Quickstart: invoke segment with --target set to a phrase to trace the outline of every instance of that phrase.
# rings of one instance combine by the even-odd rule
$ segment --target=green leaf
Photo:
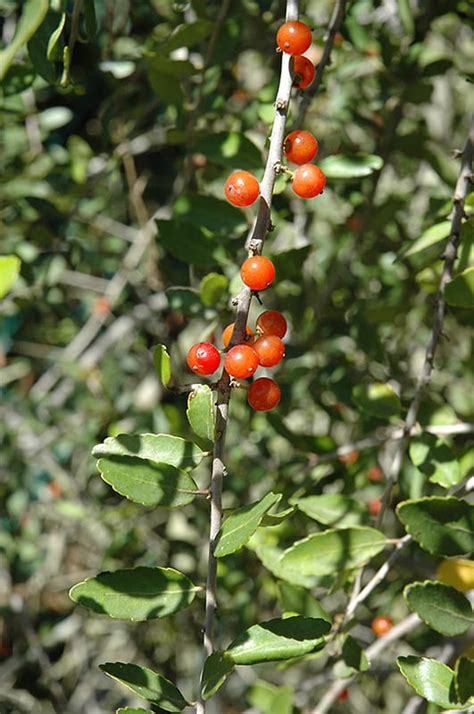
[[[323,532],[314,534],[297,542],[285,551],[282,560],[283,568],[287,566],[307,576],[320,576],[334,574],[344,570],[359,567],[383,550],[386,544],[385,536],[379,531],[373,528],[353,527],[335,530],[327,530]]]
[[[474,309],[474,267],[470,267],[457,275],[450,281],[446,284],[445,293],[446,302],[451,306]]]
[[[435,660],[416,656],[397,657],[397,664],[402,674],[417,693],[428,701],[437,705],[444,709],[454,709],[458,710],[466,708],[459,704],[455,693],[455,672],[444,664]]]
[[[49,4],[48,0],[25,0],[23,7],[21,16],[17,24],[15,34],[10,44],[0,52],[0,82],[5,77],[12,62],[16,54],[29,40],[41,25],[47,13]]]
[[[281,582],[279,585],[281,604],[283,609],[288,612],[314,618],[319,618],[331,622],[331,617],[316,599],[306,590],[286,582]]]
[[[208,385],[196,385],[194,389],[190,394],[188,398],[187,417],[193,431],[201,438],[207,441],[213,441],[215,434],[215,417],[214,396],[212,391]]]
[[[216,262],[214,258],[214,252],[217,248],[217,244],[213,239],[209,237],[199,228],[191,223],[178,220],[156,220],[158,231],[158,241],[171,255],[187,264],[193,265],[197,267],[208,268]]]
[[[66,20],[67,15],[64,11],[61,15],[59,23],[54,31],[50,34],[49,39],[47,45],[47,53],[46,53],[48,61],[54,61],[58,54],[59,46]]]
[[[443,221],[440,223],[432,226],[422,233],[418,238],[404,246],[400,252],[398,257],[410,257],[431,247],[446,240],[449,236],[451,231],[451,221]]]
[[[116,709],[116,714],[153,714],[153,712],[148,709],[138,708],[124,707],[126,708],[121,708],[117,710]]]
[[[375,171],[381,169],[383,165],[383,161],[382,157],[363,153],[357,154],[338,154],[327,157],[319,162],[319,166],[328,179],[346,179],[363,177],[371,174]]]
[[[429,480],[442,486],[448,488],[456,484],[464,477],[458,461],[449,445],[441,439],[437,439],[433,434],[426,433],[418,437],[413,438],[410,444],[409,450],[409,454],[413,464],[429,477]]]
[[[185,699],[177,687],[169,680],[147,668],[138,666],[134,664],[116,663],[107,663],[99,665],[100,669],[109,676],[119,682],[139,696],[149,701],[153,704],[169,712],[180,712],[187,706],[192,706]]]
[[[191,47],[206,38],[210,33],[213,27],[213,23],[208,20],[200,19],[191,23],[181,25],[175,28],[169,37],[159,48],[159,52],[168,53],[176,49],[183,47]]]
[[[51,37],[57,29],[57,19],[55,13],[48,13],[41,26],[29,41],[27,46],[30,59],[36,72],[50,84],[55,84],[57,77],[56,66],[48,57],[49,43]]]
[[[228,289],[229,281],[227,277],[221,274],[214,273],[210,273],[201,280],[200,287],[200,294],[202,303],[207,306],[216,307],[218,304],[226,294]]]
[[[95,7],[95,0],[84,0],[84,14],[86,31],[88,39],[90,40],[94,39],[97,33],[97,25]]]
[[[256,681],[252,686],[247,695],[249,703],[254,709],[263,714],[296,714],[293,704],[294,693],[291,687],[279,687],[264,681]]]
[[[456,690],[460,701],[464,702],[468,701],[472,703],[474,696],[474,660],[464,657],[460,657],[456,663]]]
[[[120,434],[114,437],[109,437],[102,443],[95,446],[91,453],[97,458],[117,455],[128,456],[154,461],[170,465],[182,470],[189,470],[197,467],[206,454],[201,449],[198,445],[179,437],[166,434]]]
[[[474,549],[474,506],[464,501],[454,497],[428,497],[419,499],[404,501],[397,506],[397,514],[407,531],[422,548],[435,555],[446,556],[452,556],[472,553]]]
[[[277,494],[270,492],[259,501],[235,510],[231,514],[226,517],[218,534],[214,553],[216,557],[222,557],[238,550],[247,543],[259,526],[265,513],[273,506],[281,500],[281,494]]]
[[[468,600],[461,592],[447,585],[432,581],[412,583],[404,589],[404,597],[410,609],[417,614],[429,627],[442,634],[450,637],[462,634],[467,631],[473,623],[472,609]]]
[[[203,670],[201,681],[201,690],[202,696],[205,701],[212,697],[220,688],[229,674],[234,670],[234,662],[232,658],[228,653],[221,651],[216,651],[206,659]]]
[[[197,489],[196,483],[187,473],[167,464],[157,462],[129,456],[114,455],[98,460],[97,467],[103,480],[107,483],[119,494],[134,502],[150,507],[159,506],[173,508],[189,504],[194,498],[194,493]]]
[[[197,141],[195,147],[196,152],[201,153],[214,162],[234,170],[238,168],[247,170],[258,169],[260,170],[262,165],[262,158],[259,149],[248,139],[242,133],[236,132],[218,132],[201,136]]]
[[[263,527],[271,527],[279,525],[287,518],[294,513],[296,509],[294,506],[290,506],[290,507],[279,512],[269,512],[265,514],[262,520],[260,525]]]
[[[358,500],[339,494],[327,494],[329,495],[311,496],[295,499],[290,500],[300,510],[311,518],[325,525],[339,527],[345,527],[360,524],[362,518],[367,517],[367,508]]]
[[[390,385],[385,383],[371,383],[369,384],[360,384],[355,386],[352,393],[353,400],[356,406],[372,416],[384,419],[400,414],[401,404],[398,396]]]
[[[255,553],[264,566],[275,576],[292,584],[310,588],[315,585],[315,581],[314,577],[305,576],[296,568],[292,568],[282,564],[282,559],[285,552],[275,546],[269,545],[259,545],[254,548]]]
[[[240,665],[248,665],[271,661],[284,660],[304,655],[322,647],[324,643],[324,637],[330,630],[330,623],[323,619],[296,616],[283,619],[275,619],[255,625],[247,629],[232,642],[227,651],[235,664]]]
[[[153,362],[155,370],[162,384],[166,387],[168,387],[171,381],[171,362],[169,353],[165,345],[159,344],[153,348]]]
[[[213,196],[187,193],[179,196],[173,207],[173,212],[176,217],[205,229],[227,240],[230,236],[243,232],[247,225],[244,214],[224,200],[219,199]]]
[[[15,282],[19,274],[21,266],[21,261],[16,255],[4,255],[0,257],[0,300],[8,293]]]
[[[346,635],[341,650],[342,660],[336,663],[333,669],[335,676],[339,678],[346,678],[352,676],[356,672],[363,672],[369,670],[370,663],[361,646],[351,635]]]
[[[70,591],[70,596],[73,601],[87,608],[115,619],[135,621],[143,621],[167,617],[189,606],[193,601],[198,588],[183,574],[173,568],[147,567],[140,566],[132,569],[125,569],[112,572],[104,572],[77,584]]]

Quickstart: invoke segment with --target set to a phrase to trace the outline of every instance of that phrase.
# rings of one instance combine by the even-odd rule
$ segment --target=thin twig
[[[392,643],[402,638],[422,622],[415,612],[396,625],[385,635],[377,640],[365,650],[365,655],[369,661],[373,660]],[[353,675],[352,677],[336,680],[314,709],[308,710],[307,714],[325,714],[332,706],[336,701],[340,694],[350,685],[357,675]]]
[[[206,595],[206,607],[204,633],[204,657],[207,658],[214,650],[213,628],[217,604],[216,599],[216,584],[217,562],[213,552],[216,537],[220,528],[222,517],[222,485],[225,472],[224,451],[231,386],[230,377],[224,368],[217,390],[216,436],[214,448],[211,478],[211,514]],[[247,244],[249,254],[261,253],[266,235],[270,227],[270,213],[276,176],[275,168],[281,160],[286,121],[292,86],[289,55],[283,54],[280,79],[275,106],[276,110],[270,141],[270,146],[263,178],[260,186],[261,196],[258,214]],[[245,334],[252,293],[249,289],[244,288],[237,299],[235,326],[230,346],[238,343]],[[287,0],[286,20],[298,19],[298,0]],[[196,707],[196,714],[205,714],[205,703],[200,695]]]
[[[348,0],[337,0],[330,21],[321,59],[316,69],[315,77],[311,86],[303,93],[299,104],[297,118],[295,122],[295,126],[300,127],[304,120],[305,115],[311,103],[321,84],[323,73],[327,65],[330,64],[331,53],[334,43],[334,39],[342,24],[344,19]]]

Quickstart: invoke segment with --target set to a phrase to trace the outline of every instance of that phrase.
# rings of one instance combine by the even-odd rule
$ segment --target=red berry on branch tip
[[[201,342],[192,346],[188,352],[187,359],[187,363],[190,369],[197,374],[202,375],[208,375],[214,373],[218,368],[220,364],[221,358],[219,351],[209,342]]]
[[[275,268],[273,264],[267,257],[256,255],[245,260],[241,267],[240,273],[242,280],[247,287],[254,291],[259,291],[268,288],[273,281],[275,276]]]
[[[255,176],[249,172],[245,171],[234,171],[226,181],[224,189],[227,200],[232,204],[239,207],[244,207],[253,204],[258,197],[260,192],[260,186]]]
[[[326,183],[326,179],[324,173],[316,166],[312,164],[304,164],[296,169],[293,176],[292,184],[292,188],[295,194],[302,198],[307,199],[312,198],[320,194],[323,190]]]
[[[281,391],[278,385],[273,379],[265,377],[257,379],[250,385],[247,396],[250,406],[257,411],[267,411],[272,409],[278,405],[281,397]]]
[[[225,368],[229,375],[238,379],[243,379],[251,377],[255,372],[259,365],[258,356],[251,346],[241,344],[233,347],[226,353],[224,364]]]
[[[298,21],[288,21],[279,27],[276,37],[277,44],[281,51],[293,55],[298,55],[304,53],[309,47],[311,43],[311,30],[305,23]]]

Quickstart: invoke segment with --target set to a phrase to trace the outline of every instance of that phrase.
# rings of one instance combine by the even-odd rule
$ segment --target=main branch
[[[217,387],[216,419],[216,428],[210,487],[210,526],[204,632],[204,660],[214,651],[213,629],[217,605],[216,592],[217,562],[214,554],[215,541],[221,525],[222,515],[222,489],[225,472],[224,455],[225,440],[231,391],[230,377],[224,368]],[[271,207],[277,171],[281,161],[284,136],[293,80],[290,71],[290,55],[282,54],[281,75],[275,105],[276,111],[270,139],[270,146],[263,177],[260,186],[260,201],[257,217],[246,244],[249,254],[261,254],[266,236],[271,226]],[[234,302],[236,309],[235,325],[231,342],[232,346],[242,341],[245,335],[252,294],[248,288],[244,288]],[[286,13],[286,20],[294,20],[298,18],[298,0],[287,0]],[[205,703],[199,693],[195,714],[205,714]]]

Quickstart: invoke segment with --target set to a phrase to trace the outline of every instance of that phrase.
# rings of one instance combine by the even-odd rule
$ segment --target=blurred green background
[[[98,571],[141,564],[176,567],[199,583],[205,578],[206,501],[176,511],[148,510],[120,498],[97,476],[91,446],[116,433],[162,432],[191,437],[185,414],[186,397],[163,390],[152,367],[151,349],[158,341],[169,346],[176,383],[189,382],[185,353],[198,340],[213,338],[219,347],[222,328],[232,320],[229,298],[240,290],[238,271],[255,209],[236,210],[224,201],[223,182],[234,167],[262,176],[280,67],[273,40],[285,10],[283,1],[95,0],[96,29],[81,16],[68,78],[62,59],[71,29],[74,3],[52,0],[45,20],[30,42],[17,53],[1,86],[0,252],[21,259],[20,274],[0,303],[0,713],[105,714],[126,703],[138,703],[97,670],[97,663],[123,656],[154,666],[192,694],[200,661],[202,599],[172,619],[138,625],[110,621],[73,606],[66,593],[74,583]],[[385,429],[399,425],[411,398],[429,337],[459,162],[453,152],[462,149],[472,109],[474,72],[473,6],[466,0],[429,2],[353,0],[335,43],[331,63],[303,121],[320,142],[319,162],[329,179],[324,195],[307,203],[294,196],[285,178],[278,178],[271,232],[265,250],[278,268],[275,286],[263,296],[265,308],[282,310],[291,325],[285,362],[275,375],[284,392],[279,408],[267,416],[251,412],[239,390],[232,398],[224,505],[244,505],[275,489],[287,500],[301,494],[338,493],[354,495],[363,506],[381,495],[384,484],[370,477],[375,466],[388,464],[393,444],[383,440]],[[280,613],[283,599],[299,598],[300,611],[311,612],[311,597],[274,577],[250,548],[220,561],[218,629],[224,645],[242,628]],[[256,712],[290,714],[315,703],[326,687],[327,652],[298,666],[242,668],[227,682],[218,713]],[[433,381],[420,413],[420,424],[434,427],[474,421],[471,349],[472,308],[451,305]],[[432,577],[439,562],[413,548],[361,611],[356,631],[362,644],[372,640],[368,627],[374,612],[389,612],[395,620],[406,615],[402,587],[414,577]],[[333,711],[400,712],[411,695],[391,656],[351,689],[351,703],[338,703]],[[302,16],[314,29],[310,58],[319,60],[333,3],[311,0],[301,3]],[[397,500],[444,491],[407,458],[403,465]],[[257,537],[266,545],[287,544],[315,529],[300,514]],[[445,439],[459,481],[472,470],[472,432]],[[472,266],[474,193],[468,197],[457,272]],[[373,382],[386,384],[396,406],[387,413],[365,408],[365,387]],[[23,2],[0,0],[0,23],[4,47],[11,41]],[[333,615],[341,610],[343,591],[326,580],[311,591]],[[402,652],[440,647],[441,636],[427,631],[402,646]],[[370,435],[375,440],[348,459],[338,459],[334,449]],[[385,528],[393,536],[402,532],[392,512]],[[288,125],[292,130],[301,98],[295,93]],[[208,463],[198,469],[198,483],[207,486]],[[374,523],[362,508],[362,523]]]

